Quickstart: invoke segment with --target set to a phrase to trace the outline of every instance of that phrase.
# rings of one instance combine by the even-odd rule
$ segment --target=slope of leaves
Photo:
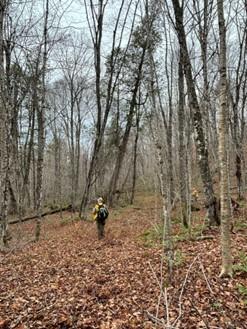
[[[246,328],[247,311],[244,297],[237,288],[237,285],[247,286],[246,273],[236,272],[234,279],[222,279],[218,278],[220,262],[219,234],[216,230],[212,239],[199,241],[184,241],[176,244],[177,261],[174,268],[173,285],[166,288],[166,266],[161,266],[162,258],[162,247],[157,245],[147,249],[140,240],[140,234],[149,228],[157,220],[149,206],[152,200],[145,198],[138,207],[128,208],[112,212],[106,228],[106,238],[102,241],[97,241],[95,224],[90,222],[67,222],[65,226],[57,216],[51,216],[43,221],[43,239],[38,243],[18,244],[23,247],[4,254],[0,254],[0,328],[89,328],[111,329],[144,328],[166,328],[168,323],[173,328]],[[247,251],[246,228],[233,235],[233,247],[236,264],[239,261],[239,254]],[[13,233],[28,237],[33,232],[34,222],[22,224],[21,229],[13,225]]]

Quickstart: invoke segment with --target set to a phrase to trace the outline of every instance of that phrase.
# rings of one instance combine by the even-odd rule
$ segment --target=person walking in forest
[[[93,209],[93,218],[96,222],[97,223],[98,239],[102,239],[104,236],[104,234],[105,222],[109,214],[109,212],[106,206],[102,197],[99,197],[95,206]]]

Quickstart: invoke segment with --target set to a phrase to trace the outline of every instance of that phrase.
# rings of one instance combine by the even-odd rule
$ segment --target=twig
[[[169,313],[169,305],[167,295],[167,288],[165,288],[165,293],[162,287],[162,284],[160,283],[158,278],[150,263],[150,262],[148,263],[155,278],[159,286],[160,290],[160,294],[159,298],[158,307],[159,308],[160,301],[161,297],[161,295],[163,295],[165,302],[167,320],[167,324],[165,326],[164,319],[162,323],[164,323],[165,327],[163,328],[170,328]],[[158,310],[155,318],[159,319],[158,318]],[[156,323],[157,325],[157,322]]]
[[[164,322],[164,320],[161,320],[153,315],[147,311],[146,312],[147,316],[150,320],[156,324],[160,325],[165,329],[174,329],[174,327],[170,325],[166,325]]]
[[[182,313],[182,298],[186,283],[187,283],[188,277],[192,267],[196,261],[199,257],[199,255],[197,255],[192,262],[189,267],[186,274],[181,290],[179,298],[179,314],[176,320],[174,321],[173,326],[174,328],[181,317]]]
[[[204,277],[207,284],[209,290],[212,295],[213,295],[213,292],[211,287],[209,283],[209,280],[207,279],[203,264],[200,258],[199,256],[199,258],[200,266]]]
[[[169,328],[170,326],[169,311],[169,308],[167,294],[167,289],[165,286],[165,300],[166,310],[167,324]]]
[[[212,235],[206,235],[204,236],[199,236],[193,239],[196,241],[205,240],[209,239],[213,239],[216,237]]]
[[[151,314],[150,312],[146,311],[147,317],[156,324],[159,324],[163,326],[164,324],[164,319],[163,321]]]
[[[148,263],[153,274],[159,286],[161,292],[164,298],[165,299],[166,299],[162,286],[160,283],[158,278],[154,270],[153,269],[151,264],[150,263],[149,261]]]
[[[191,299],[192,298],[188,298],[189,302],[190,300],[191,305],[197,313],[202,320],[205,325],[206,328],[209,329],[210,329],[210,328],[207,323],[204,319],[200,312],[199,311],[196,307]]]

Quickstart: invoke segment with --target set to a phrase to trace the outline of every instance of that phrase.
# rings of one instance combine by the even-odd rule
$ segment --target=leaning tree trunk
[[[108,203],[109,201],[109,205],[112,205],[113,203],[114,194],[116,189],[119,177],[120,172],[123,162],[124,157],[126,152],[128,142],[133,120],[134,112],[136,104],[136,100],[138,91],[140,84],[142,74],[142,70],[144,62],[146,51],[146,45],[142,50],[140,61],[138,68],[137,76],[135,80],[135,83],[132,94],[132,98],[131,98],[129,111],[128,113],[126,126],[122,142],[121,143],[117,157],[115,167],[110,181],[109,198]]]
[[[227,93],[226,59],[226,30],[224,17],[223,0],[217,0],[218,19],[220,43],[219,65],[220,75],[220,101],[219,124],[219,149],[220,171],[220,192],[221,214],[221,237],[222,259],[222,268],[220,276],[232,276],[232,264],[231,249],[230,226],[230,209],[229,186],[228,175],[227,152],[227,137],[229,133],[228,128],[228,116]]]
[[[183,9],[180,5],[178,0],[172,0],[175,15],[176,23],[176,28],[181,51],[183,52],[184,65],[184,69],[185,75],[189,96],[189,104],[193,112],[193,117],[195,134],[195,138],[196,146],[198,157],[198,162],[206,200],[205,205],[207,207],[208,213],[209,226],[216,224],[220,224],[218,216],[217,207],[217,202],[216,198],[214,194],[213,185],[209,164],[208,153],[203,127],[203,121],[201,112],[196,92],[195,82],[194,82],[192,74],[192,68],[188,50],[185,31],[183,23]]]
[[[110,182],[110,187],[108,195],[108,202],[111,207],[113,205],[114,197],[117,185],[119,179],[119,175],[122,167],[123,162],[127,147],[128,142],[134,114],[134,110],[136,102],[136,98],[133,96],[131,103],[126,126],[124,134],[123,139],[119,147],[119,151],[117,157],[113,173]],[[135,95],[136,97],[136,92]]]

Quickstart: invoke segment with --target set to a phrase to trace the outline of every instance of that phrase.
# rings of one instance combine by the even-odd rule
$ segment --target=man
[[[97,226],[98,235],[98,239],[102,239],[104,236],[104,232],[105,222],[109,214],[108,210],[106,206],[102,197],[101,197],[97,199],[97,202],[93,210],[93,219],[96,220]]]

